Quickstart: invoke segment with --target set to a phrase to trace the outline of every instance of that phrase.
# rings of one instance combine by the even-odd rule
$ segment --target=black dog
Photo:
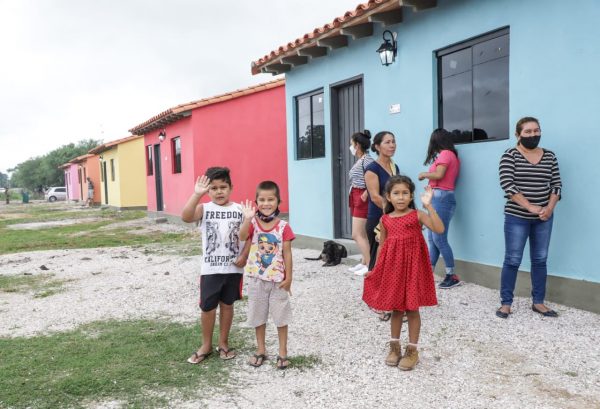
[[[331,240],[329,240],[324,242],[322,251],[318,258],[311,258],[305,257],[306,260],[321,260],[325,262],[322,266],[333,266],[337,265],[341,263],[341,259],[347,257],[347,251],[345,247],[341,244]]]

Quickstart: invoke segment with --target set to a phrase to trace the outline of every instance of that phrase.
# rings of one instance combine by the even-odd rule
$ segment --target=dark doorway
[[[160,144],[155,144],[154,147],[154,164],[155,170],[154,174],[155,178],[156,196],[156,201],[157,211],[163,211],[163,195],[162,186],[161,167],[161,163]]]
[[[350,183],[348,174],[355,161],[349,150],[351,134],[364,129],[364,120],[363,91],[362,75],[336,84],[331,85],[332,148],[333,191],[334,195],[334,233],[336,238],[351,238],[352,218],[349,209],[349,199]]]
[[[103,161],[102,164],[102,170],[104,183],[105,203],[106,204],[108,205],[108,181],[107,174],[106,161]]]
[[[83,202],[84,199],[83,194],[83,185],[84,181],[82,178],[82,169],[80,168],[78,168],[78,174],[80,189],[80,198]]]

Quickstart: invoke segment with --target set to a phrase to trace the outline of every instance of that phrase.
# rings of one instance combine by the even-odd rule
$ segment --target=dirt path
[[[507,320],[499,320],[494,315],[498,292],[470,284],[438,293],[440,306],[422,309],[421,361],[416,370],[406,373],[383,365],[389,333],[389,323],[380,323],[361,301],[362,280],[346,270],[346,265],[323,269],[318,262],[302,259],[316,251],[294,249],[295,278],[293,304],[295,318],[290,328],[290,355],[315,355],[322,361],[314,369],[277,371],[271,363],[256,370],[245,364],[246,355],[234,359],[233,382],[227,393],[219,396],[202,395],[202,402],[209,408],[295,407],[359,408],[372,406],[389,408],[408,405],[412,408],[600,408],[600,320],[598,315],[552,304],[561,314],[559,319],[543,318],[531,312],[528,300],[518,298],[514,306],[514,314]],[[66,330],[95,320],[163,317],[182,322],[194,322],[197,318],[197,288],[199,257],[156,253],[170,250],[163,247],[139,247],[33,252],[0,256],[0,274],[11,275],[51,273],[54,279],[66,281],[62,292],[43,298],[35,298],[34,294],[0,293],[0,337],[11,337]],[[268,326],[269,353],[275,354],[275,327]],[[171,406],[197,408],[201,403],[174,400]],[[44,264],[49,270],[39,270]]]

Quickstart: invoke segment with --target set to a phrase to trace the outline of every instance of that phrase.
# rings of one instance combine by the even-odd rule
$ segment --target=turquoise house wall
[[[425,169],[423,164],[430,133],[437,125],[437,90],[435,50],[457,43],[506,26],[510,27],[510,140],[458,145],[462,167],[457,186],[457,210],[451,225],[450,240],[457,259],[495,266],[502,266],[504,247],[503,224],[503,194],[498,183],[498,161],[504,150],[515,145],[514,124],[522,116],[535,116],[541,120],[543,147],[553,150],[558,156],[564,188],[563,197],[556,209],[549,261],[549,274],[600,283],[600,270],[596,257],[600,244],[597,234],[600,224],[596,210],[600,192],[597,188],[600,172],[597,162],[597,114],[600,110],[600,46],[596,26],[600,18],[600,1],[584,0],[573,3],[556,0],[440,0],[435,8],[415,13],[404,7],[404,22],[386,28],[398,33],[398,60],[389,67],[382,67],[375,51],[381,43],[382,26],[376,25],[374,36],[349,41],[349,46],[331,51],[325,56],[293,69],[286,74],[287,124],[289,164],[290,222],[296,233],[321,238],[334,237],[330,99],[330,84],[363,74],[365,127],[373,133],[387,129],[396,135],[398,147],[395,158],[402,172],[416,180],[417,174]],[[295,96],[320,88],[324,90],[326,157],[308,160],[295,160]],[[401,104],[401,113],[389,114],[389,105]],[[529,271],[529,253],[525,253],[522,268]],[[417,189],[422,190],[425,182],[418,182]]]

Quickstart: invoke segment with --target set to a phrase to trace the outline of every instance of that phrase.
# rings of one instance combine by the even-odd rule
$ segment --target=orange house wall
[[[96,155],[87,159],[82,165],[85,169],[86,176],[90,178],[94,186],[94,193],[93,202],[98,205],[101,201],[101,196],[100,187],[101,189],[100,170],[99,157]],[[83,201],[87,200],[88,188],[87,181],[83,181]]]

